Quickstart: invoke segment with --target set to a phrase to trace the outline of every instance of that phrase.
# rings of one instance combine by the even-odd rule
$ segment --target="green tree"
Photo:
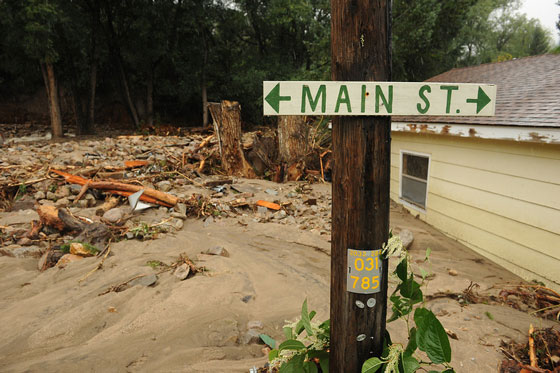
[[[550,37],[546,31],[546,30],[542,28],[538,23],[534,29],[532,35],[529,45],[529,55],[538,55],[546,53],[550,50]]]

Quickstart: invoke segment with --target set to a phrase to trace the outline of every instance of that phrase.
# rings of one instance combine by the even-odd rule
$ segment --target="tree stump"
[[[222,166],[228,175],[239,176],[250,178],[256,177],[255,172],[245,158],[241,144],[241,108],[239,102],[223,100],[219,106],[215,104],[209,104],[209,108],[213,119],[215,132],[216,136],[218,140]]]
[[[305,161],[309,148],[309,130],[305,120],[305,116],[279,116],[278,121],[278,130],[279,158],[283,165],[284,173],[286,181],[296,181],[300,179],[306,166]]]

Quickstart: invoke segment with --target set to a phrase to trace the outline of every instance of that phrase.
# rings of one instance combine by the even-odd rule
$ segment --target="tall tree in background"
[[[59,54],[57,50],[58,42],[55,28],[61,21],[59,10],[55,3],[41,0],[28,0],[22,7],[18,7],[16,2],[12,3],[12,10],[16,16],[19,16],[15,26],[20,22],[23,32],[23,43],[24,49],[27,55],[39,63],[43,77],[48,98],[51,126],[53,137],[58,138],[63,137],[61,112],[60,107],[57,75],[55,71],[55,65],[59,59]]]
[[[477,2],[476,0],[453,0],[444,2],[435,0],[395,0],[394,5],[393,28],[393,55],[394,77],[397,80],[420,81],[454,67],[458,57],[462,54],[463,46],[459,37],[463,28],[464,20]]]

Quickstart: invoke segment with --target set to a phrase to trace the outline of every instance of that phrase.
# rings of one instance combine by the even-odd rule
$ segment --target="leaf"
[[[492,314],[490,312],[486,311],[484,314],[491,320],[494,320],[494,318]]]
[[[453,368],[449,368],[445,370],[441,373],[455,373],[454,369]]]
[[[330,320],[327,320],[325,321],[319,325],[319,329],[323,330],[326,335],[329,336],[330,336]]]
[[[309,352],[308,350],[308,355],[309,359],[318,358],[321,369],[324,373],[328,373],[329,371],[329,358],[330,356],[328,352],[324,350],[310,350]]]
[[[282,342],[278,348],[281,351],[286,349],[293,350],[300,350],[305,349],[305,345],[301,342],[297,340],[293,339],[292,339]]]
[[[427,262],[429,261],[429,259],[431,252],[431,248],[428,247],[426,250],[425,257],[424,261]]]
[[[414,327],[410,329],[410,334],[408,343],[404,352],[404,354],[403,352],[404,357],[410,356],[416,351],[417,347],[416,337],[417,331],[415,327]]]
[[[269,352],[268,357],[269,361],[271,361],[278,357],[279,353],[279,350],[275,349],[273,349]]]
[[[303,364],[303,368],[305,373],[318,373],[318,369],[316,364],[312,361],[308,361]]]
[[[419,267],[422,279],[425,280],[430,274],[431,273],[425,270],[421,267]]]
[[[448,337],[442,325],[436,317],[430,310],[423,308],[417,308],[414,314],[414,319],[417,329],[416,339],[418,346],[418,348],[426,353],[432,362],[438,364],[451,361],[451,349]]]
[[[404,373],[413,373],[420,368],[420,365],[418,361],[414,357],[410,356],[404,356],[402,360],[402,364],[404,369]]]
[[[384,363],[383,361],[378,358],[371,358],[367,360],[363,364],[362,368],[361,373],[374,373],[378,371]]]
[[[420,289],[420,284],[414,280],[413,275],[404,282],[402,284],[400,291],[401,295],[406,298],[407,298],[411,301],[409,303],[410,305],[422,302],[423,296],[422,292]]]
[[[407,257],[403,258],[397,266],[395,271],[399,279],[404,282],[405,281],[407,280],[407,275],[408,277],[407,270],[408,267],[407,262]]]
[[[265,334],[259,334],[259,336],[264,343],[271,347],[271,349],[275,349],[276,347],[276,341],[272,338],[269,336]]]
[[[307,299],[305,299],[302,306],[301,316],[301,320],[302,324],[306,331],[309,337],[313,335],[313,331],[311,327],[310,320],[310,314],[308,313],[307,306]]]
[[[284,334],[287,340],[288,339],[293,339],[293,329],[289,327],[284,327],[283,330]]]
[[[302,373],[304,370],[303,365],[305,357],[303,354],[298,354],[300,355],[296,355],[290,359],[287,363],[281,365],[280,370],[279,368],[279,373]]]

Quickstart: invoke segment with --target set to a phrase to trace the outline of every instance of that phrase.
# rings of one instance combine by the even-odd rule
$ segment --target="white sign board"
[[[455,83],[399,82],[360,82],[282,81],[263,81],[263,99],[264,115],[325,115],[368,116],[415,115],[446,116],[493,116],[495,111],[496,86],[487,84]]]

